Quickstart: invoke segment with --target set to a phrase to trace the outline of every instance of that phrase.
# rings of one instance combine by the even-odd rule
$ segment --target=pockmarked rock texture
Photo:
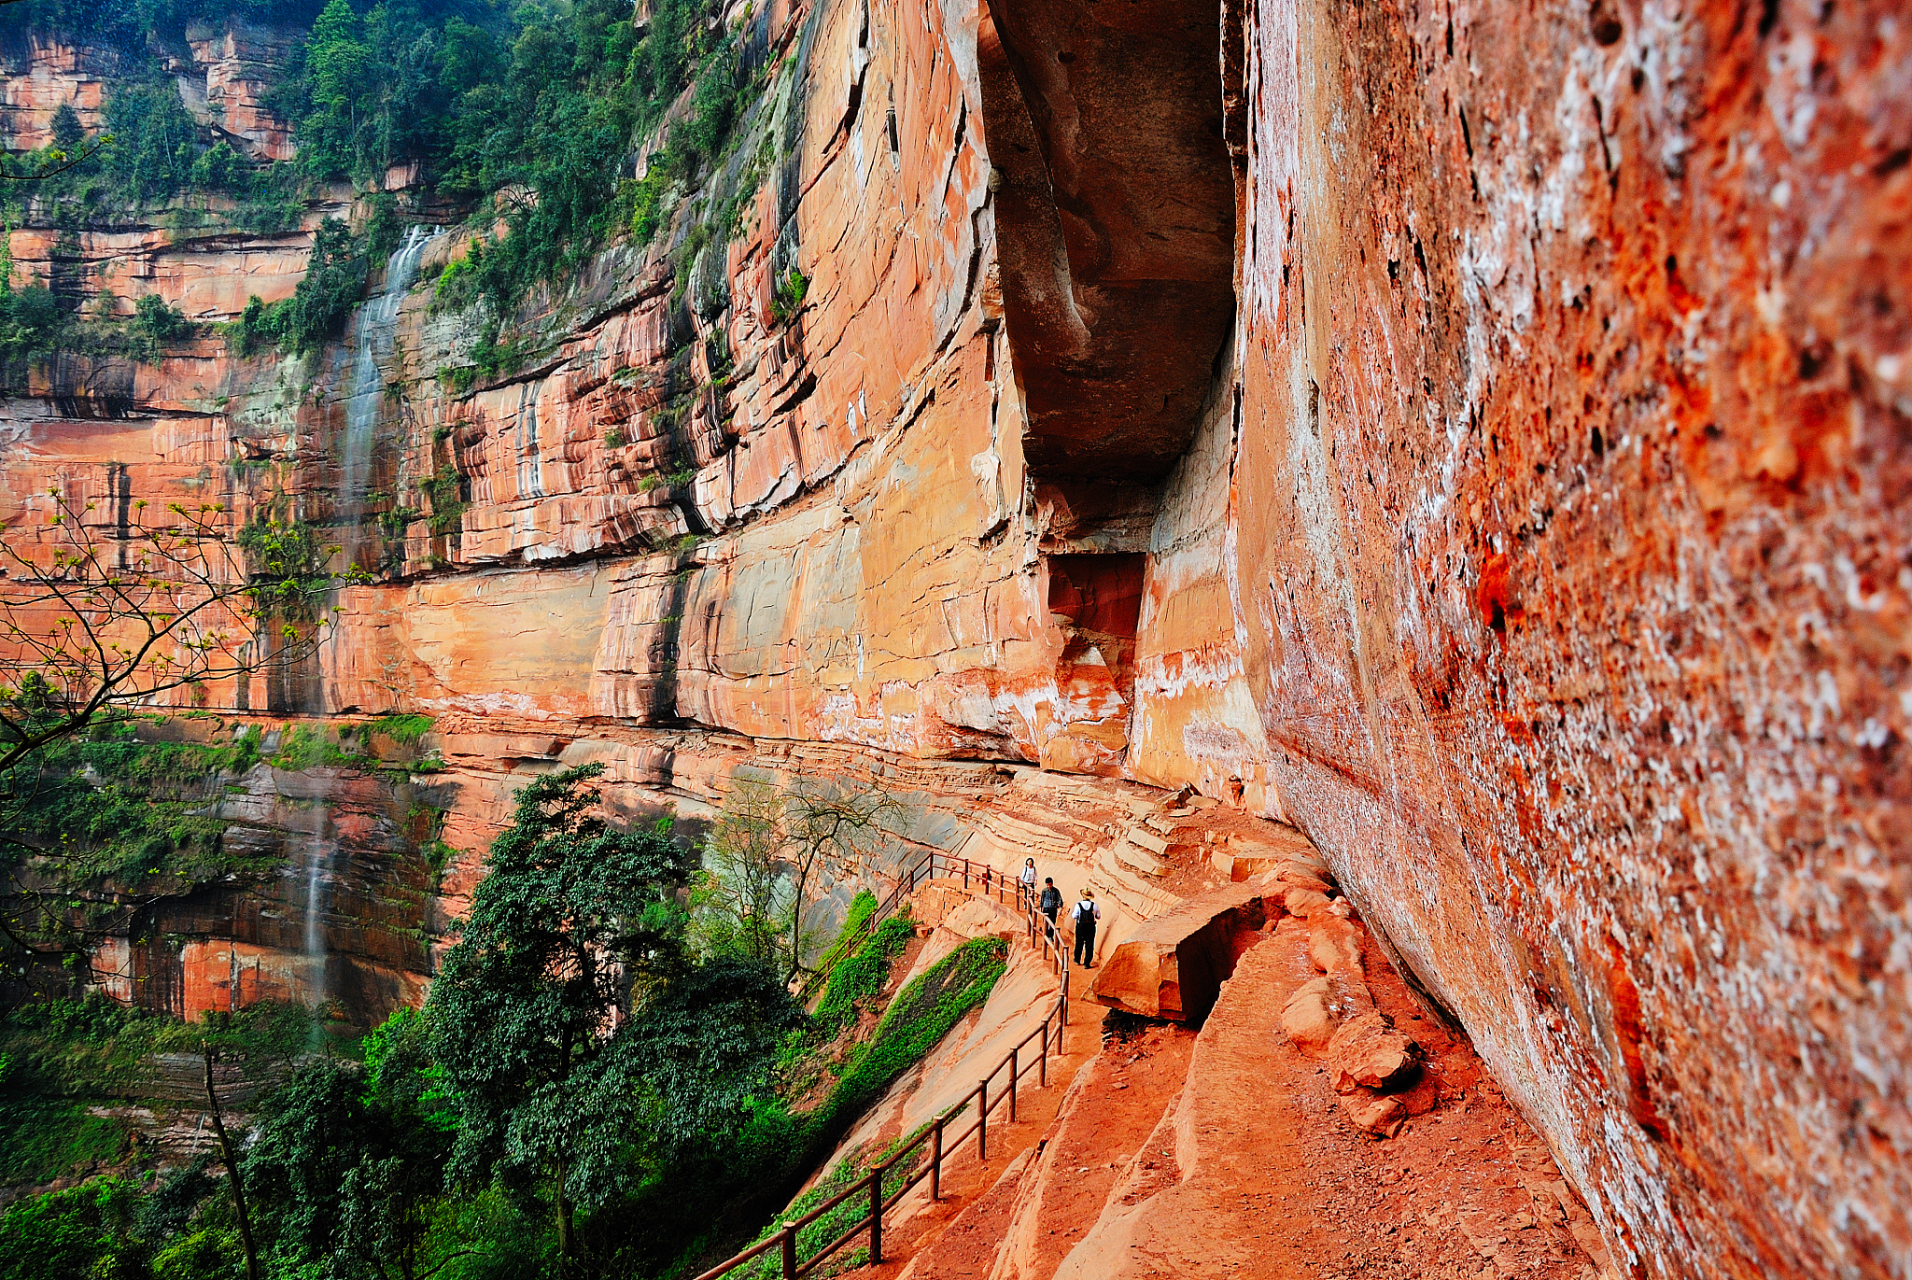
[[[1468,1033],[1510,1100],[1546,1139],[1623,1274],[1901,1278],[1912,1261],[1912,531],[1912,25],[1886,5],[1593,3],[1101,5],[818,0],[732,11],[767,72],[736,154],[706,204],[739,196],[742,226],[683,260],[698,214],[684,209],[648,248],[620,240],[512,320],[530,358],[514,372],[476,369],[476,315],[431,307],[431,275],[470,246],[472,227],[431,240],[386,332],[364,326],[309,361],[237,353],[208,331],[148,364],[76,355],[42,363],[0,414],[0,520],[31,542],[51,485],[127,537],[175,500],[223,502],[235,526],[269,509],[337,532],[376,581],[341,594],[338,628],[311,669],[192,694],[225,717],[433,716],[449,866],[431,918],[454,914],[523,775],[598,759],[619,812],[706,814],[738,776],[862,778],[908,798],[907,848],[969,848],[1011,870],[1028,854],[1121,905],[1120,935],[1196,893],[1277,873],[1322,1009],[1282,999],[1265,1021],[1322,1028],[1360,956],[1351,920]],[[77,259],[45,218],[11,230],[17,277],[52,278],[76,305],[157,292],[203,324],[292,291],[319,216],[370,210],[337,191],[284,237],[190,236],[163,225],[81,227]],[[200,33],[177,72],[204,121],[263,157],[291,145],[268,117],[274,38],[227,25]],[[37,146],[60,100],[94,123],[115,70],[79,38],[8,54],[9,145]],[[369,427],[346,412],[355,378],[384,390]],[[794,316],[770,305],[793,267],[810,282]]]

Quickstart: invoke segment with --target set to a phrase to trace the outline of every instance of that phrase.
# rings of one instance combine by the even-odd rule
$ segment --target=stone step
[[[1125,835],[1127,840],[1158,855],[1166,854],[1170,842],[1140,827],[1130,829]]]
[[[999,843],[1028,850],[1025,856],[1055,858],[1066,857],[1074,844],[1069,836],[1037,823],[1020,820],[998,811],[990,811],[982,816],[978,825]]]
[[[1161,877],[1166,875],[1169,869],[1168,864],[1145,850],[1136,847],[1127,840],[1115,846],[1114,855],[1118,861],[1134,870],[1153,877]]]
[[[1112,846],[1098,853],[1092,882],[1099,892],[1105,892],[1127,913],[1137,919],[1146,919],[1171,909],[1181,901],[1180,897],[1154,884],[1122,863]]]

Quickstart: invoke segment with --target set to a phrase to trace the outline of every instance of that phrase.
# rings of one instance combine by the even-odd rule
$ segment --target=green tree
[[[140,1197],[132,1183],[117,1179],[104,1179],[66,1190],[24,1200],[8,1208],[0,1219],[0,1280],[71,1280],[75,1277],[99,1277],[103,1280],[137,1276],[145,1271],[145,1249],[131,1234]]]
[[[305,274],[291,299],[283,321],[283,334],[295,352],[302,354],[339,335],[363,293],[367,272],[367,263],[348,226],[338,218],[324,218],[316,233]]]
[[[333,1058],[319,1058],[301,1067],[292,1080],[269,1096],[244,1162],[245,1184],[257,1203],[257,1214],[277,1253],[312,1261],[328,1261],[332,1277],[396,1277],[413,1280],[426,1273],[421,1253],[429,1225],[428,1207],[443,1188],[443,1167],[452,1139],[417,1110],[415,1095],[383,1087],[378,1074]]]
[[[298,123],[302,163],[318,177],[347,176],[353,167],[360,124],[359,111],[372,65],[371,52],[361,38],[361,22],[347,0],[331,0],[314,22],[305,47],[305,77],[311,107]]]
[[[199,129],[181,101],[177,87],[170,77],[156,76],[150,80],[114,90],[107,102],[105,114],[110,143],[107,165],[123,197],[132,201],[164,200],[189,187],[200,150]]]
[[[678,900],[692,869],[690,853],[670,838],[668,821],[634,831],[616,831],[597,811],[601,795],[587,785],[603,768],[588,764],[536,780],[519,792],[513,823],[496,840],[458,943],[447,952],[428,1004],[433,1050],[462,1119],[450,1171],[468,1182],[494,1175],[544,1180],[554,1196],[560,1254],[576,1257],[575,1211],[602,1202],[641,1099],[630,1090],[626,1064],[608,1051],[629,997],[682,970],[683,909]]]
[[[880,793],[829,783],[803,783],[785,792],[763,782],[741,781],[734,787],[704,843],[704,868],[697,876],[692,899],[696,914],[695,938],[707,953],[732,952],[782,967],[786,982],[804,973],[815,935],[804,915],[824,877],[853,877],[879,858],[887,839],[882,824],[901,815],[901,805]]]
[[[644,1131],[658,1163],[673,1161],[694,1145],[721,1144],[735,1137],[766,1094],[770,1070],[783,1034],[802,1023],[802,1010],[767,964],[743,957],[722,957],[695,968],[660,988],[634,1015],[613,1049],[625,1076],[647,1102]]]
[[[85,140],[85,130],[71,101],[61,103],[55,112],[50,123],[50,128],[53,144],[56,148],[69,152],[77,150]]]

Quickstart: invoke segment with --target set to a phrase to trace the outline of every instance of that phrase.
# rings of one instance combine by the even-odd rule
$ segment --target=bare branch
[[[254,570],[221,531],[222,507],[210,503],[195,510],[169,503],[170,525],[119,532],[117,566],[107,567],[89,514],[95,509],[50,489],[45,535],[28,541],[20,525],[0,526],[0,773],[113,708],[160,704],[164,696],[185,687],[248,677],[271,662],[298,662],[315,649],[330,618],[320,615],[295,625],[285,611],[309,610],[311,596],[366,576],[354,570],[334,574],[283,555]],[[287,641],[276,653],[260,638],[270,629]],[[332,553],[309,545],[300,548],[306,560]]]

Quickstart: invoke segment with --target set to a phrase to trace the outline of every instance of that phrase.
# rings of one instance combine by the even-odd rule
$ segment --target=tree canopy
[[[512,825],[496,840],[458,943],[448,951],[431,995],[432,1044],[462,1120],[452,1158],[452,1176],[475,1182],[492,1175],[549,1178],[555,1189],[561,1251],[571,1254],[573,1207],[602,1201],[625,1129],[638,1108],[616,1055],[609,1055],[628,993],[644,991],[682,970],[684,909],[677,900],[692,871],[690,853],[671,839],[666,823],[633,831],[616,831],[597,810],[602,796],[586,784],[601,773],[602,765],[585,765],[535,780],[519,794]]]

